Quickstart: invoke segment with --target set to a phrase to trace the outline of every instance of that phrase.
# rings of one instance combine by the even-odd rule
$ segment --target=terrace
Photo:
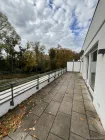
[[[34,94],[28,99],[24,102],[24,108],[22,111],[23,103],[21,104],[11,111],[5,116],[0,120],[1,122],[7,120],[11,119],[13,114],[17,115],[22,113],[24,114],[19,124],[17,130],[16,128],[14,132],[9,133],[3,140],[76,140],[97,139],[105,139],[105,132],[102,126],[99,118],[93,105],[90,95],[84,82],[84,81],[79,73],[74,73],[66,72],[48,85],[40,90],[35,94]]]

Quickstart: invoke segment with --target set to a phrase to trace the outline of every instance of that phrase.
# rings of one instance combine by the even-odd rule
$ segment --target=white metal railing
[[[0,87],[0,91],[1,89],[0,96],[0,105],[10,100],[10,105],[13,106],[14,106],[14,98],[18,96],[23,93],[24,93],[29,90],[36,87],[37,91],[39,88],[40,84],[41,84],[46,81],[50,82],[51,77],[52,78],[55,78],[66,72],[66,68],[62,69],[60,69],[58,70],[52,71],[42,74],[36,76],[32,76],[28,78],[26,78],[23,80],[18,80],[14,82],[8,83],[10,84],[2,85]]]

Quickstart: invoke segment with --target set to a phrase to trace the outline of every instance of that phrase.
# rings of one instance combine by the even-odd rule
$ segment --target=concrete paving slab
[[[79,136],[75,134],[71,133],[70,134],[70,139],[68,140],[86,140],[86,139]]]
[[[86,117],[87,116],[74,112],[72,112],[71,125],[71,132],[72,132],[82,137],[89,139],[89,131],[87,122]]]
[[[73,95],[70,95],[66,93],[63,99],[65,101],[69,102],[73,102]]]
[[[101,140],[105,140],[105,136],[100,134],[93,131],[90,131],[90,138],[96,140],[94,139]]]
[[[64,96],[65,95],[65,91],[64,90],[60,90],[56,93],[61,95]]]
[[[95,108],[92,102],[90,101],[86,101],[84,102],[86,110],[89,111],[96,112]]]
[[[44,102],[49,103],[50,103],[50,102],[54,96],[50,94],[49,94],[47,95],[43,98],[43,100]]]
[[[32,136],[28,134],[25,139],[26,140],[38,140],[36,139],[35,137],[34,139],[35,135]]]
[[[85,114],[85,110],[83,102],[77,101],[74,100],[73,103],[73,111],[80,113]]]
[[[82,95],[78,94],[74,94],[74,100],[75,100],[83,102],[83,98]]]
[[[36,135],[36,137],[40,140],[46,140],[49,132],[53,123],[55,117],[49,114],[45,113],[44,112],[37,122],[35,126],[35,133],[34,131],[30,131],[30,135]]]
[[[44,102],[40,101],[42,102],[40,102],[32,109],[32,113],[38,116],[40,116],[43,112],[47,106],[48,104]]]
[[[13,140],[7,136],[8,137],[5,137],[1,140]]]
[[[75,85],[75,89],[77,90],[81,90],[81,86],[77,85]]]
[[[54,96],[57,92],[57,90],[53,89],[55,90],[51,90],[49,93],[49,95],[50,95]]]
[[[47,140],[62,140],[62,139],[51,133],[50,133]]]
[[[40,94],[42,95],[37,95],[35,102],[36,100],[36,104],[37,103],[42,101],[45,96],[46,95]],[[47,92],[47,94],[48,94],[48,93]]]
[[[82,88],[82,93],[85,94],[89,94],[88,90],[86,89],[88,88]]]
[[[19,132],[17,131],[11,134],[10,133],[10,137],[13,139],[11,140],[24,140],[26,137],[28,133],[24,132]]]
[[[26,133],[27,132],[31,131],[28,129],[34,127],[34,122],[38,120],[39,117],[34,115],[35,114],[29,114],[31,113],[28,114],[23,118],[22,123],[20,129],[21,127],[21,132],[24,132],[24,128]]]
[[[74,82],[75,81],[70,81],[68,86],[69,90],[70,88],[73,89],[74,89]],[[72,80],[72,78],[70,79]]]
[[[58,91],[60,89],[61,85],[56,84],[55,90]]]
[[[53,101],[55,101],[61,103],[63,99],[64,95],[62,95],[58,93],[54,96]]]
[[[66,91],[66,93],[70,94],[71,95],[72,95],[74,91],[73,92],[73,87],[68,87]]]
[[[82,95],[82,93],[81,89],[75,89],[74,87],[74,94],[78,94]]]
[[[37,95],[41,97],[42,99],[43,95],[44,95],[44,96],[48,94],[50,92],[48,92],[43,89],[41,89],[41,93],[40,91]]]
[[[45,86],[43,89],[46,93],[47,92],[51,91],[52,88],[54,88],[50,85]]]
[[[74,85],[74,78],[71,74],[69,86],[72,85]]]
[[[105,132],[102,125],[101,126],[101,121],[100,123],[99,119],[95,118],[90,117],[92,118],[88,118],[89,129],[96,132],[101,134],[104,135],[105,135]]]
[[[67,114],[71,115],[72,102],[71,104],[71,102],[63,101],[62,101],[59,111]]]
[[[88,101],[92,101],[92,100],[89,94],[83,94],[83,99]]]
[[[57,86],[63,86],[61,85],[65,82],[64,81],[60,82],[62,81],[58,81]]]
[[[45,112],[50,113],[48,114],[56,115],[60,105],[60,103],[53,101],[52,100],[46,109]]]
[[[86,114],[88,118],[92,118],[90,117],[95,118],[99,119],[99,117],[96,112],[86,111]]]
[[[51,130],[51,132],[60,137],[64,139],[64,140],[68,140],[69,136],[70,121],[70,116],[66,114],[59,112],[57,115]]]

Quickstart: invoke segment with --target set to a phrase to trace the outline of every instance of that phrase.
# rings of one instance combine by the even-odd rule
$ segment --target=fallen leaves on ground
[[[33,96],[24,101],[15,108],[16,112],[18,109],[19,111],[18,113],[14,113],[14,112],[12,109],[10,112],[3,116],[2,120],[0,120],[0,140],[4,137],[15,131],[16,131],[16,129],[21,127],[21,123],[22,119],[24,116],[26,114],[26,116],[29,116],[29,114],[27,114],[28,113],[32,114],[32,107],[35,107],[36,105],[35,98],[36,98],[35,96],[37,95]],[[24,131],[27,131],[27,129],[24,129]],[[35,128],[32,129],[35,130]]]
[[[33,135],[34,138],[36,138],[36,135]]]
[[[21,121],[24,115],[25,115],[26,107],[27,106],[22,105],[21,108],[21,110],[19,114],[14,114],[10,117],[6,119],[3,120],[0,124],[0,139],[4,138],[3,137],[8,135],[12,132],[16,131],[16,129],[20,127],[21,123]]]
[[[34,131],[35,130],[34,126],[33,128],[29,128],[29,130],[33,130]]]
[[[79,119],[82,121],[85,119],[81,118]]]
[[[32,112],[29,112],[29,114],[32,114]]]
[[[35,119],[34,123],[35,125],[37,121]]]
[[[25,132],[27,129],[24,129]]]

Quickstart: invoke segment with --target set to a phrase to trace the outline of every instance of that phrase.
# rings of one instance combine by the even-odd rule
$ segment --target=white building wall
[[[93,97],[93,102],[99,116],[101,120],[102,124],[105,130],[105,55],[99,54],[97,56],[96,73],[95,85],[94,92],[91,88],[89,84],[90,76],[90,64],[89,62],[88,73],[88,78],[86,78],[87,76],[87,62],[86,58],[88,54],[90,56],[89,59],[90,63],[91,62],[91,58],[90,54],[91,50],[95,47],[95,44],[98,44],[98,50],[104,48],[105,50],[105,0],[100,0],[99,4],[94,17],[86,39],[84,45],[83,50],[84,48],[84,55],[82,57],[84,65],[83,68],[82,73],[83,77],[86,82],[87,86],[88,86]]]
[[[83,63],[83,71],[82,74],[83,72],[83,77],[86,82],[87,78],[87,73],[88,61],[86,56],[84,56],[83,61],[84,65]]]
[[[105,0],[100,0],[98,6],[94,15],[94,18],[92,22],[88,33],[86,39],[84,43],[83,49],[86,50],[88,46],[97,32],[101,25],[105,19]]]
[[[84,67],[84,62],[82,58],[81,61],[81,65],[80,72],[83,73]]]
[[[81,63],[82,62],[77,61],[79,62],[74,62],[76,61],[72,62],[67,62],[67,71],[80,72],[81,66],[80,62]]]
[[[67,62],[67,71],[73,71],[73,62]]]
[[[80,62],[74,62],[74,72],[80,72]]]
[[[101,119],[102,123],[104,127],[105,130],[105,55],[99,54],[98,55],[97,63],[96,74],[96,80],[95,84],[94,97],[94,104],[99,115]],[[103,37],[102,35],[99,41],[99,46],[97,47],[101,48],[105,48],[105,25],[104,28]]]

